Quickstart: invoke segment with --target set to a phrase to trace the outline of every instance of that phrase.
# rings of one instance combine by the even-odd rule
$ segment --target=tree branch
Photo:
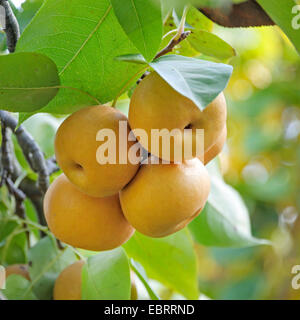
[[[27,177],[25,177],[20,183],[18,187],[18,189],[22,191],[31,202],[36,210],[40,224],[46,226],[46,223],[43,210],[43,194],[39,188],[37,182]],[[11,147],[12,163],[11,161],[13,169],[11,173],[11,177],[13,181],[16,181],[23,173],[22,169],[16,158],[15,154],[13,150],[13,146]]]
[[[39,147],[30,134],[26,131],[24,127],[20,125],[17,130],[17,120],[8,112],[0,110],[0,117],[2,125],[2,131],[9,128],[15,135],[22,150],[31,167],[38,175],[38,181],[36,182],[27,177],[22,180],[18,188],[25,196],[29,198],[36,210],[38,215],[40,224],[42,225],[46,225],[43,210],[43,196],[49,185],[49,176],[53,173],[59,170],[54,157],[45,160],[44,156]],[[3,167],[4,167],[5,159],[9,158],[10,167],[9,175],[12,181],[16,181],[22,174],[22,169],[17,160],[14,153],[12,142],[9,139],[8,142],[2,140],[2,163],[4,159]],[[12,184],[9,182],[8,188],[10,192],[16,199],[16,214],[18,208],[21,208],[21,194],[12,188]]]
[[[267,26],[276,24],[272,20],[258,3],[254,0],[249,0],[239,4],[234,4],[229,8],[198,8],[201,12],[214,22],[222,26],[227,27],[233,28],[238,27],[248,27]]]
[[[181,33],[181,34],[179,38],[173,38],[167,46],[156,55],[155,59],[157,59],[162,56],[168,54],[166,53],[172,52],[176,45],[177,45],[184,40],[189,36],[191,32],[189,31],[188,31]]]
[[[189,36],[191,32],[189,31],[183,31],[179,36],[175,36],[164,49],[163,49],[155,56],[154,60],[160,58],[160,57],[165,55],[168,53],[172,52],[174,48]],[[137,82],[138,85],[149,73],[147,70],[140,78]]]
[[[9,0],[0,0],[0,4],[5,10],[6,15],[5,18],[5,28],[4,30],[6,34],[7,40],[7,46],[10,53],[14,52],[18,40],[20,36],[20,31],[18,22],[8,1]]]
[[[49,174],[59,170],[55,163],[55,160],[52,158],[46,161],[42,152],[40,148],[31,135],[26,131],[21,124],[16,130],[17,124],[17,120],[8,112],[0,110],[0,117],[3,123],[10,128],[15,135],[26,159],[28,162],[32,170],[38,174],[38,185],[43,194],[47,191],[49,184]]]

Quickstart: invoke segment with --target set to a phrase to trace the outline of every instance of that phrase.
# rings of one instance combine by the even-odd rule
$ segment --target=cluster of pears
[[[58,164],[64,173],[55,180],[47,191],[44,202],[44,211],[49,228],[58,239],[75,247],[96,251],[113,249],[125,243],[132,235],[135,229],[145,235],[152,237],[164,237],[182,229],[201,212],[207,200],[210,189],[210,180],[205,165],[220,152],[225,142],[227,133],[226,124],[226,102],[222,92],[203,112],[190,100],[176,91],[155,72],[144,78],[135,90],[130,103],[129,118],[114,108],[107,106],[93,106],[82,109],[69,116],[58,129],[55,141],[55,151]],[[172,161],[176,144],[171,145],[170,159],[165,159],[161,149],[151,150],[151,129],[185,130],[187,128],[191,129],[193,137],[197,129],[204,129],[205,138],[204,147],[204,156],[196,153],[197,148],[193,145],[193,154],[179,163]],[[105,142],[95,140],[100,129],[111,129],[116,135],[116,163],[99,164],[96,157],[99,146]],[[148,133],[148,143],[136,137],[139,142],[129,140],[126,146],[121,145],[119,121],[127,122],[127,134],[140,128]],[[148,161],[133,163],[129,160],[130,147],[138,143],[148,152]],[[123,158],[128,159],[125,163],[117,160]],[[162,160],[152,162],[153,158]],[[196,139],[192,139],[192,143],[196,144]],[[167,165],[163,160],[170,160]],[[182,140],[183,148],[186,141]]]

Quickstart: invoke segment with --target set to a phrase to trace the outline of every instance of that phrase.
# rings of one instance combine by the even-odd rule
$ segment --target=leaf
[[[194,49],[203,54],[223,60],[228,59],[236,55],[235,50],[226,42],[214,34],[203,30],[194,30],[188,38],[188,42],[191,44]]]
[[[164,25],[164,35],[163,40],[161,44],[160,50],[162,50],[167,47],[167,46],[175,35],[178,29],[177,21],[175,21],[175,14],[171,15],[170,14]],[[187,40],[183,40],[185,41],[181,41],[178,45],[177,44],[174,50],[175,50],[176,54],[185,56],[194,57],[199,56],[199,52],[198,52],[193,48],[192,48],[190,44]],[[178,21],[179,25],[181,21]]]
[[[34,294],[30,289],[30,282],[26,279],[23,277],[19,275],[13,274],[8,277],[6,281],[6,289],[3,290],[3,293],[8,300],[37,300],[37,298]],[[24,292],[28,292],[25,294],[24,296]]]
[[[19,263],[26,263],[27,261],[27,240],[26,236],[24,232],[20,233],[20,229],[16,228],[5,240],[0,247],[0,260],[2,264],[7,264],[9,265]]]
[[[45,114],[36,114],[26,121],[23,126],[30,133],[41,148],[47,159],[48,158],[54,155],[54,141],[56,132],[62,120],[56,118],[51,115]]]
[[[128,55],[124,55],[116,57],[116,59],[122,61],[135,63],[140,64],[147,64],[147,63],[143,56],[139,54],[126,54]]]
[[[141,264],[145,269],[150,278],[157,280],[174,290],[180,293],[189,299],[198,299],[197,275],[196,258],[191,238],[188,230],[183,230],[170,236],[161,239],[147,237],[137,232],[133,236],[124,246],[125,249],[128,255]]]
[[[224,89],[226,87],[232,72],[232,67],[229,65],[201,60],[197,59],[174,55],[168,55],[160,58],[149,64],[155,71],[177,91],[194,102],[198,106],[201,111],[214,100]]]
[[[158,51],[162,38],[163,28],[161,8],[160,1],[152,0],[111,0],[112,6],[120,24],[129,38],[135,46],[145,58],[147,61],[151,61]]]
[[[32,284],[33,291],[40,300],[50,300],[52,297],[54,284],[56,279],[61,272],[68,266],[72,263],[76,261],[76,257],[72,250],[67,247],[62,250],[59,250],[54,239],[46,237],[41,240],[33,247],[29,251],[29,256],[30,266],[29,271]]]
[[[128,259],[123,249],[121,247],[113,250],[102,252],[88,258],[87,262],[83,268],[82,279],[82,300],[129,300],[131,289],[130,272]]]
[[[257,1],[268,14],[272,19],[285,33],[294,45],[300,55],[300,44],[299,29],[295,28],[294,24],[299,25],[299,14],[297,17],[296,14],[300,12],[292,8],[297,8],[296,4],[294,0],[277,1],[263,0],[259,0]],[[294,19],[297,19],[295,24]]]
[[[2,242],[9,234],[13,232],[13,230],[17,227],[17,223],[14,221],[10,221],[9,219],[10,217],[4,213],[0,212],[0,242]]]
[[[58,73],[56,65],[47,57],[41,54],[33,53],[17,53],[13,54],[5,55],[0,56],[0,93],[1,97],[0,102],[0,108],[6,110],[17,112],[28,112],[40,109],[49,103],[54,98],[58,91],[59,81]]]
[[[190,8],[188,11],[186,19],[187,23],[195,29],[199,29],[209,31],[211,31],[213,27],[213,22],[209,19],[197,9],[194,7],[190,7]]]
[[[148,278],[145,271],[141,265],[137,262],[132,259],[131,258],[130,263],[132,269],[139,278],[145,287],[148,293],[151,300],[160,300],[159,298],[153,290],[148,283]]]
[[[270,244],[268,241],[260,239],[254,238],[251,233],[251,228],[248,210],[238,192],[228,185],[220,178],[216,176],[211,176],[211,192],[207,203],[204,209],[198,217],[188,225],[195,240],[201,244],[208,246],[229,247],[244,247],[265,244]]]
[[[22,3],[21,10],[17,10],[15,13],[17,19],[19,23],[21,31],[21,33],[23,32],[25,28],[29,23],[32,19],[38,10],[42,5],[44,1],[45,0],[30,0]]]
[[[17,51],[31,51],[43,53],[52,59],[58,67],[62,87],[54,100],[40,111],[50,113],[67,114],[89,105],[94,105],[107,102],[116,98],[139,77],[142,66],[119,61],[114,57],[130,53],[137,53],[135,48],[122,29],[115,15],[109,0],[96,1],[92,0],[63,0],[59,1],[47,0],[27,27],[18,42]]]

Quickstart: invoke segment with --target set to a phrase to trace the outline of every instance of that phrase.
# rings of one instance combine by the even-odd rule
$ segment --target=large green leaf
[[[175,55],[168,55],[160,58],[151,63],[149,65],[177,91],[191,100],[202,110],[214,100],[218,95],[226,87],[232,72],[232,66],[225,64],[217,63],[191,58]]]
[[[294,0],[279,0],[275,1],[265,0],[256,0],[263,8],[277,25],[283,30],[292,42],[300,55],[300,42],[299,29],[295,26],[299,24],[299,10],[297,10],[296,3]]]
[[[129,38],[136,47],[145,58],[147,61],[151,61],[157,53],[161,42],[163,30],[163,28],[160,1],[154,0],[111,0],[114,10],[119,22]]]
[[[127,256],[122,248],[118,248],[113,250],[99,253],[88,258],[87,262],[83,268],[82,277],[82,300],[126,300],[130,299],[131,286],[129,262]]]
[[[238,192],[228,185],[219,177],[215,176],[211,176],[211,192],[207,203],[204,209],[198,217],[194,221],[189,224],[189,228],[194,236],[195,240],[201,244],[208,246],[231,247],[244,247],[270,243],[268,241],[255,238],[252,235],[248,210]]]
[[[1,243],[0,244],[0,260],[2,264],[7,264],[26,263],[27,261],[27,240],[25,232],[21,232],[20,228],[17,227],[11,234],[9,234],[7,238]]]
[[[39,299],[44,300],[48,300],[52,298],[54,284],[56,279],[63,269],[65,269],[67,266],[76,261],[76,257],[74,253],[70,248],[66,248],[62,250],[59,250],[54,239],[47,237],[39,241],[35,246],[30,249],[29,254],[30,267],[29,269],[31,281],[31,286],[28,290],[32,289],[35,294]],[[23,293],[27,295],[27,292]]]
[[[30,282],[26,279],[23,277],[19,275],[13,274],[8,277],[6,281],[6,287],[7,288],[2,291],[5,296],[8,300],[37,300],[37,298],[30,288]]]
[[[0,56],[0,93],[1,97],[0,102],[0,109],[3,109],[16,112],[28,112],[40,109],[49,103],[54,98],[58,91],[59,81],[58,71],[56,66],[52,60],[43,55],[35,53],[16,53],[14,54]]]
[[[121,27],[114,13],[110,0],[97,1],[93,0],[63,0],[59,1],[53,0],[47,0],[27,27],[18,42],[17,51],[29,51],[40,52],[52,58],[58,67],[62,86],[56,98],[45,108],[40,111],[64,114],[70,113],[85,106],[108,102],[116,97],[139,77],[142,66],[121,62],[114,58],[117,56],[137,51]]]
[[[183,230],[170,236],[160,239],[147,237],[137,232],[134,235],[124,246],[125,249],[128,255],[141,264],[145,269],[150,278],[156,279],[170,288],[180,293],[189,299],[198,299],[197,275],[196,256],[193,248],[193,244],[188,230]]]

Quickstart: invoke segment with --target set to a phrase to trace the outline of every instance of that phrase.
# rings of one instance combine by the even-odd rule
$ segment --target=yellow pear
[[[63,173],[52,183],[45,196],[44,201],[44,211],[47,223],[52,233],[60,240],[72,246],[88,250],[98,251],[113,249],[121,245],[129,239],[135,231],[125,218],[122,212],[118,195],[102,198],[91,197],[77,190],[68,180]]]
[[[134,177],[139,167],[139,163],[134,164],[128,160],[128,151],[135,142],[128,142],[126,148],[126,142],[120,141],[119,133],[125,141],[130,130],[126,116],[116,109],[106,106],[93,106],[79,110],[67,118],[58,129],[55,141],[55,150],[57,162],[70,181],[81,191],[91,196],[98,197],[104,197],[116,194]],[[115,162],[104,163],[100,163],[98,158],[100,146],[107,142],[105,140],[101,141],[97,141],[98,133],[101,129],[110,130],[115,134],[116,139],[115,152],[112,157]],[[125,126],[125,132],[120,134],[119,125],[121,121]]]
[[[56,280],[54,288],[53,296],[54,300],[82,300],[82,271],[85,261],[83,260],[79,260],[66,268],[62,271]],[[137,292],[135,283],[133,279],[133,274],[131,271],[131,300],[137,300]]]
[[[66,268],[62,271],[56,280],[54,288],[53,296],[54,300],[81,300],[81,296],[82,274],[82,269],[85,263],[84,260],[79,260]]]
[[[227,136],[227,127],[225,126],[221,134],[217,140],[214,145],[213,145],[205,152],[204,157],[204,164],[206,165],[211,161],[217,156],[220,154],[223,149],[226,142]]]
[[[163,237],[178,231],[183,228],[200,213],[204,206],[208,197],[210,189],[210,181],[208,173],[202,162],[198,159],[187,160],[182,163],[178,164],[173,163],[169,164],[157,164],[151,163],[154,157],[151,157],[148,164],[143,164],[135,177],[120,193],[121,205],[125,216],[129,222],[137,231],[151,237]]]
[[[149,75],[138,85],[133,94],[130,105],[129,114],[129,122],[132,129],[135,133],[142,146],[152,154],[167,161],[179,161],[183,159],[191,159],[195,157],[203,157],[204,152],[214,145],[221,134],[226,123],[227,111],[226,102],[223,93],[219,94],[216,99],[212,102],[202,111],[189,99],[185,97],[172,88],[161,76],[154,72]],[[170,154],[165,149],[161,148],[162,144],[162,139],[160,136],[160,148],[153,148],[151,134],[152,129],[160,130],[165,129],[170,131],[177,129],[174,140],[171,140]],[[201,140],[197,140],[197,133],[196,129],[204,129],[204,147]],[[142,139],[136,129],[144,129],[148,136]],[[192,129],[191,139],[183,135],[184,129]],[[188,149],[189,147],[193,149],[190,155],[184,155],[184,148]],[[180,150],[183,156],[179,160],[176,154]]]

